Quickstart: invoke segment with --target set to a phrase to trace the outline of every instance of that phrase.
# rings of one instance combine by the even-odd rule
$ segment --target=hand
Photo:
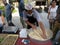
[[[42,38],[47,39],[47,36],[45,34],[41,34]]]
[[[43,38],[46,39],[47,39],[46,33],[43,33]]]
[[[32,29],[36,29],[36,26],[34,25],[32,25]]]

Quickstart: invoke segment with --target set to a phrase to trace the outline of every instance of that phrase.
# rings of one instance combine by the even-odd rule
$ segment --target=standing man
[[[54,27],[53,29],[53,33],[54,33],[53,37],[54,39],[57,33],[60,29],[60,4],[57,10],[57,14]]]
[[[3,1],[3,2],[5,6],[5,16],[7,20],[9,26],[12,25],[10,26],[14,26],[14,24],[12,22],[12,12],[14,8],[9,4],[7,2]],[[10,24],[10,23],[11,23],[12,24]]]
[[[25,23],[23,19],[23,12],[25,8],[24,7],[24,0],[17,0],[19,4],[19,8],[18,6],[19,11],[20,21],[22,24],[23,28],[27,27],[26,26]]]

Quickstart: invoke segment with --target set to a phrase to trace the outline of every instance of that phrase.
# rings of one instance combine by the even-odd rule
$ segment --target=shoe
[[[16,26],[11,22],[7,24],[9,25],[7,26]]]

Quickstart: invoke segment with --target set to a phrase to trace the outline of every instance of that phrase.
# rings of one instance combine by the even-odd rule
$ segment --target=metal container
[[[35,38],[34,38],[30,35],[31,31],[32,33],[33,31],[31,28],[28,34],[30,38],[30,40],[36,43],[44,43],[45,42],[46,43],[52,38],[53,34],[51,30],[47,30],[47,29],[45,30],[49,33],[49,37],[47,39],[41,40],[42,39],[39,40]],[[34,36],[34,35],[33,34],[33,36]]]

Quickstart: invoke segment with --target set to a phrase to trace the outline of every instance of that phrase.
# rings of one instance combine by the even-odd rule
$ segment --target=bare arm
[[[48,17],[50,14],[50,12],[48,12]]]
[[[42,22],[38,22],[38,24],[39,24],[41,29],[43,32],[44,33],[45,33],[45,29],[43,23]]]
[[[48,12],[48,17],[47,18],[49,19],[50,12]]]
[[[3,25],[5,23],[4,20],[4,16],[1,16],[2,18]]]
[[[28,21],[25,22],[32,27],[33,29],[37,29],[35,28],[37,27]]]
[[[39,24],[42,31],[43,32],[41,36],[46,39],[47,38],[46,35],[45,28],[42,22],[38,22],[38,24]]]
[[[47,18],[49,19],[50,12],[51,8],[51,5],[48,10],[48,17]]]

